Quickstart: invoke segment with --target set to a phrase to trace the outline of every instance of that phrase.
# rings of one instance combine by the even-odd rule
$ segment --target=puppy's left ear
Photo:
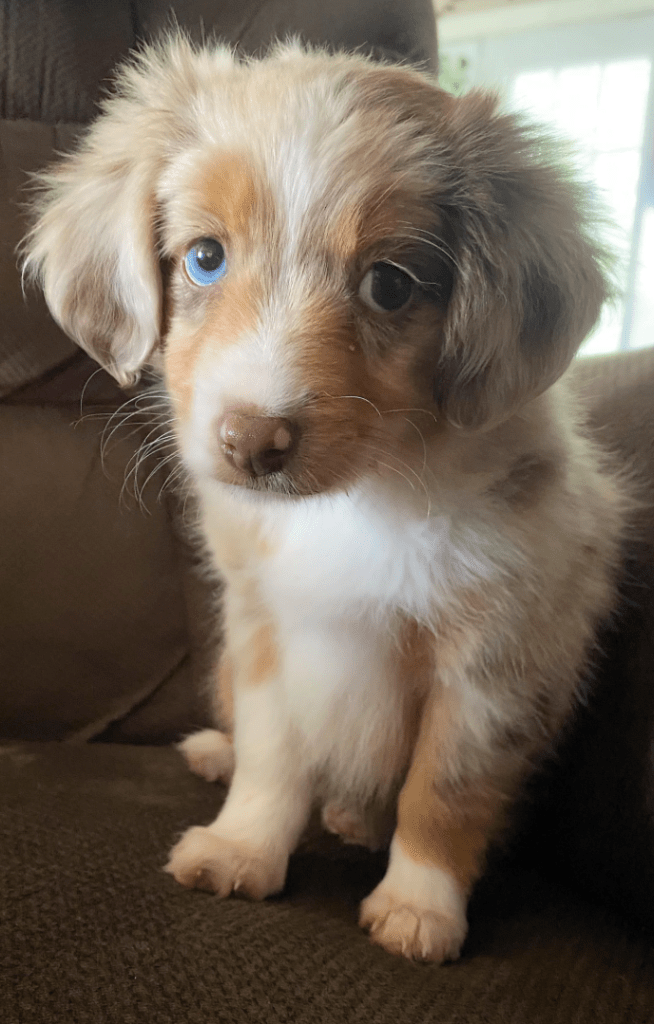
[[[445,319],[443,345],[435,382],[436,398],[448,419],[456,425],[475,428],[499,423],[528,401],[547,389],[566,369],[580,345],[597,320],[610,290],[606,270],[611,259],[592,233],[598,219],[591,215],[589,194],[565,168],[553,145],[541,131],[525,126],[519,117],[497,114],[497,97],[481,93],[473,93],[448,105],[438,144],[450,150],[441,165],[449,167],[438,201],[449,225],[454,256],[454,284]]]

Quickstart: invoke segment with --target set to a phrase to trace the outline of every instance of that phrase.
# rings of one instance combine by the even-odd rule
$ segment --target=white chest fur
[[[492,564],[471,524],[444,514],[429,516],[381,491],[337,495],[266,509],[261,521],[263,533],[271,538],[271,556],[260,569],[266,593],[276,606],[290,606],[297,602],[305,609],[312,608],[318,615],[385,614],[399,611],[423,620],[435,606],[447,604],[452,589],[492,574]]]
[[[245,577],[253,585],[274,625],[280,668],[273,685],[304,756],[329,780],[329,788],[368,797],[384,783],[390,784],[403,765],[406,700],[398,681],[398,622],[404,617],[426,622],[464,585],[489,578],[495,572],[488,550],[471,524],[442,515],[427,518],[406,505],[368,494],[325,496],[300,502],[244,502],[222,493],[204,495],[204,525],[220,569],[236,585]],[[225,558],[226,549],[236,556]]]

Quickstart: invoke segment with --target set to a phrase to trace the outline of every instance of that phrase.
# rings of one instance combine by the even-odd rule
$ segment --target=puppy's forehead
[[[424,219],[425,198],[433,189],[428,134],[416,120],[415,82],[409,91],[391,75],[385,87],[366,76],[344,78],[326,72],[291,76],[291,80],[264,65],[254,67],[250,76],[241,74],[224,95],[204,96],[201,132],[205,140],[182,157],[168,181],[168,195],[178,192],[171,204],[180,231],[192,225],[199,235],[214,230],[240,236],[258,231],[293,239],[298,246],[318,236],[345,257],[393,233],[399,224]],[[438,106],[439,91],[425,85],[418,88],[423,109],[429,101]]]
[[[247,153],[218,151],[198,161],[198,168],[191,187],[191,193],[200,212],[216,220],[231,237],[242,235],[251,230],[253,219],[265,218],[271,200],[261,175]]]

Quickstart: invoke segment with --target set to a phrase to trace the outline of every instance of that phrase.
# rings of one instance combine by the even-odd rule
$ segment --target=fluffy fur
[[[284,46],[258,62],[240,62],[223,47],[196,49],[178,35],[146,50],[121,72],[117,90],[77,151],[45,175],[36,223],[26,243],[26,272],[39,278],[53,314],[63,328],[125,384],[147,363],[161,374],[169,396],[179,451],[198,492],[202,531],[213,563],[225,581],[225,648],[216,683],[224,732],[204,731],[181,744],[191,767],[209,779],[232,779],[226,802],[214,824],[187,832],[171,853],[168,869],[181,884],[262,898],[283,888],[288,862],[316,802],[324,808],[324,824],[350,842],[391,843],[388,873],[362,906],[361,921],[376,942],[396,953],[436,961],[457,956],[466,933],[466,900],[526,775],[547,751],[573,709],[598,621],[610,611],[624,504],[618,487],[578,425],[574,400],[561,377],[599,313],[608,288],[585,192],[568,174],[546,139],[481,92],[456,100],[414,70]],[[233,412],[282,418],[297,439],[291,457],[279,470],[258,476],[241,471],[225,455],[220,426]],[[361,282],[380,262],[404,269],[413,282],[410,302],[395,311],[371,308]],[[187,250],[206,236],[221,241],[228,271],[210,288],[193,284],[183,266]]]

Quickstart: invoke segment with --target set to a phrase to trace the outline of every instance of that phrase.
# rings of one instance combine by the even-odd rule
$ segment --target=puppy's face
[[[83,148],[46,178],[40,217],[27,244],[27,268],[40,272],[51,308],[60,323],[120,379],[128,380],[148,360],[162,371],[169,391],[182,453],[197,477],[266,492],[306,495],[345,487],[369,473],[403,473],[449,423],[481,428],[507,417],[561,374],[599,312],[605,293],[600,250],[587,236],[581,194],[543,153],[543,144],[512,118],[498,114],[493,97],[451,98],[415,72],[378,66],[359,57],[330,57],[287,47],[261,62],[241,66],[222,50],[196,52],[177,38],[123,72],[120,95],[109,102]]]
[[[451,263],[439,213],[432,203],[433,181],[425,172],[425,142],[399,123],[397,107],[358,101],[353,85],[345,95],[330,96],[328,75],[307,76],[301,62],[291,69],[305,72],[295,83],[273,66],[259,65],[241,86],[238,108],[222,115],[221,141],[190,148],[170,164],[158,191],[164,251],[171,262],[166,300],[168,328],[162,343],[162,363],[186,460],[198,475],[250,488],[293,494],[309,494],[347,485],[368,472],[400,465],[435,427],[432,369],[451,285]]]

